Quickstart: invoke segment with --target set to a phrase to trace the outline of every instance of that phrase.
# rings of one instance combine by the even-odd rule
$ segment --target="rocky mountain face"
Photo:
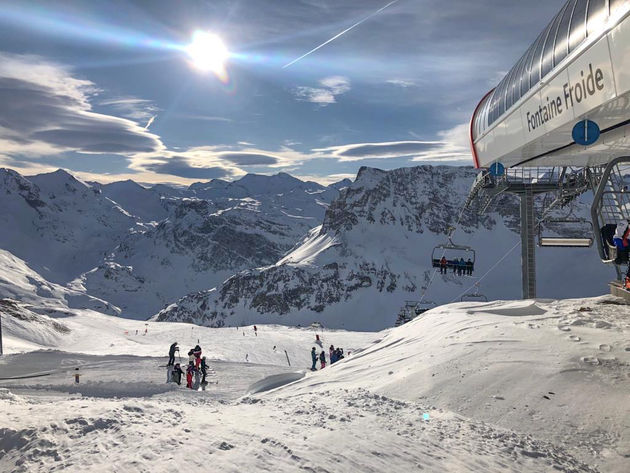
[[[449,302],[475,290],[476,277],[489,271],[500,257],[507,255],[484,279],[482,288],[490,298],[518,298],[520,294],[520,256],[518,250],[518,200],[506,196],[496,202],[494,211],[481,217],[460,211],[475,174],[471,168],[419,166],[388,171],[362,167],[354,183],[344,189],[339,198],[332,202],[320,227],[314,229],[293,251],[273,265],[244,271],[233,276],[215,288],[188,295],[158,313],[154,320],[184,321],[213,326],[261,323],[308,324],[317,320],[327,326],[367,330],[392,326],[404,299],[420,299],[424,288],[429,287],[424,300],[439,303]],[[606,280],[605,271],[593,251],[576,249],[552,252],[540,248],[539,287],[558,297],[602,292],[593,282],[599,276]],[[434,246],[446,241],[445,232],[457,224],[454,242],[473,247],[476,252],[475,274],[471,277],[436,273],[431,264]],[[566,273],[574,279],[565,283],[558,276],[558,268],[563,268],[577,257],[593,273],[576,277],[570,270]],[[446,257],[473,257],[473,252],[451,251]]]
[[[217,285],[239,270],[276,263],[312,228],[321,223],[327,206],[340,193],[335,188],[302,181],[286,174],[271,176],[248,175],[235,182],[215,181],[194,184],[185,190],[162,185],[148,188],[131,181],[108,184],[83,183],[64,171],[24,178],[12,170],[0,170],[0,235],[0,247],[19,258],[48,281],[65,285],[74,293],[88,294],[120,308],[124,317],[147,318],[169,303],[189,293]]]

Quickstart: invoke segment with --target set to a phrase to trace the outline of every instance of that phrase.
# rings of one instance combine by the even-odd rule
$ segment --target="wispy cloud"
[[[468,142],[468,124],[464,123],[448,130],[438,132],[439,141],[425,141],[421,140],[366,143],[357,143],[312,149],[313,153],[318,157],[336,158],[339,162],[358,161],[373,159],[407,158],[411,162],[418,162],[429,161],[468,164],[471,158]]]
[[[312,151],[337,158],[341,161],[357,161],[370,158],[390,158],[411,157],[440,147],[442,143],[438,141],[398,141],[396,142],[358,143],[314,149]]]
[[[314,103],[324,106],[331,104],[336,103],[336,97],[347,92],[351,89],[351,85],[350,81],[347,77],[339,76],[331,76],[322,79],[318,82],[321,87],[310,87],[302,86],[295,88],[294,93],[298,100]]]
[[[226,117],[207,115],[199,114],[188,114],[178,113],[173,116],[180,119],[190,120],[209,121],[230,123],[235,121],[231,119]]]
[[[417,85],[415,81],[410,80],[406,79],[390,79],[385,82],[391,85],[400,87],[405,88],[413,87]]]
[[[44,60],[38,57],[0,53],[0,125],[0,148],[6,154],[37,155],[56,154],[64,152],[130,154],[140,152],[152,152],[165,149],[159,137],[146,131],[133,121],[92,111],[90,99],[97,90],[93,82],[75,78],[65,67]]]
[[[131,119],[138,122],[146,121],[156,114],[159,110],[153,103],[152,101],[135,97],[118,97],[99,101],[98,104],[103,107],[110,108],[116,115]]]

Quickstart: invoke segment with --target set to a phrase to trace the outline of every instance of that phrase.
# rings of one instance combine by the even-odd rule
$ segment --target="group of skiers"
[[[326,364],[326,354],[324,350],[321,351],[318,356],[317,352],[316,347],[312,347],[311,353],[312,363],[311,371],[316,371],[317,369],[316,364],[319,359],[320,363],[320,369],[325,368]],[[343,348],[335,348],[332,344],[329,349],[329,355],[330,365],[344,358],[344,353]],[[319,338],[316,339],[319,340]]]
[[[206,379],[208,368],[205,356],[202,356],[202,351],[201,346],[197,345],[188,351],[188,365],[186,369],[186,387],[192,389],[196,390],[201,386],[207,385]],[[180,363],[175,363],[175,353],[179,351],[178,343],[174,342],[170,347],[169,352],[169,360],[167,366],[167,383],[174,382],[181,386],[181,380],[184,373],[181,367]]]
[[[450,266],[452,269],[452,273],[455,274],[455,273],[459,276],[463,275],[467,275],[472,276],[474,269],[474,262],[470,258],[466,261],[462,258],[458,259],[456,258],[451,261],[446,259],[443,255],[439,262],[440,272],[442,274],[447,274],[447,270]]]

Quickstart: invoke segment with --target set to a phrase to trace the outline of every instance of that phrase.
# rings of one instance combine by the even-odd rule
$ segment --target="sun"
[[[215,34],[205,31],[197,31],[193,34],[191,43],[186,47],[186,51],[195,67],[200,70],[213,72],[220,78],[226,74],[225,67],[225,62],[229,56],[229,52],[220,37]]]

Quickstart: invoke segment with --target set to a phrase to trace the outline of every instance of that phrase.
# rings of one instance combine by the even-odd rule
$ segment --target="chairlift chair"
[[[584,248],[592,246],[593,242],[593,226],[591,221],[580,218],[547,218],[538,226],[538,245],[541,247],[580,247]],[[545,235],[543,228],[543,223],[554,225],[571,225],[575,227],[581,226],[580,231],[581,235],[578,237],[569,237],[554,235]],[[588,227],[587,231],[584,230]]]
[[[415,306],[414,309],[415,314],[418,315],[422,314],[438,306],[435,302],[428,300],[418,302]]]
[[[432,267],[440,267],[440,261],[443,255],[447,260],[447,267],[450,268],[454,267],[455,262],[462,258],[466,261],[470,259],[474,267],[475,259],[475,250],[468,246],[454,244],[450,236],[447,243],[438,245],[433,248],[432,255]]]
[[[483,294],[479,293],[479,285],[477,282],[475,285],[475,290],[474,292],[462,295],[460,299],[461,302],[488,302],[488,298]]]

